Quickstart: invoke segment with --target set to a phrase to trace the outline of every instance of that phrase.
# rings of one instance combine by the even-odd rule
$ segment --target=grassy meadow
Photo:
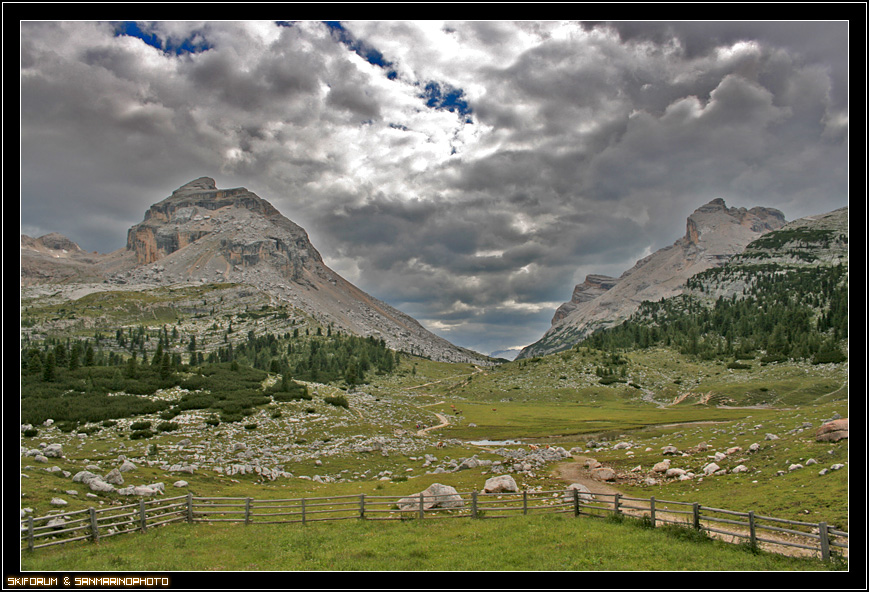
[[[40,464],[31,456],[21,456],[20,506],[33,516],[127,503],[131,500],[110,492],[91,497],[69,477],[90,466],[100,475],[119,465],[121,456],[134,460],[137,469],[124,475],[125,484],[165,483],[167,497],[186,494],[267,499],[349,495],[412,495],[437,482],[464,492],[480,490],[494,471],[488,466],[434,473],[431,469],[472,457],[499,463],[498,445],[481,445],[474,442],[518,440],[507,449],[549,445],[578,450],[573,457],[514,475],[521,489],[556,490],[567,486],[563,471],[590,457],[616,470],[621,477],[609,486],[626,495],[700,503],[707,506],[830,525],[847,531],[849,523],[848,441],[817,443],[813,434],[826,419],[849,416],[847,364],[769,363],[747,358],[737,370],[720,361],[699,360],[662,347],[615,355],[580,347],[556,354],[487,367],[435,362],[405,353],[391,373],[368,373],[363,384],[305,382],[311,399],[283,400],[263,394],[282,379],[270,367],[244,376],[262,376],[262,392],[242,391],[249,403],[236,421],[213,421],[221,409],[187,409],[178,403],[194,391],[187,367],[173,370],[179,385],[159,392],[160,411],[106,421],[47,427],[37,424],[20,438],[24,450],[60,442],[65,455]],[[21,553],[21,570],[172,571],[546,571],[585,570],[642,571],[780,571],[841,569],[843,565],[747,551],[738,545],[692,539],[664,528],[645,530],[630,520],[576,519],[568,515],[533,515],[502,520],[348,521],[304,525],[173,525],[91,543],[79,542]],[[208,312],[239,292],[234,286],[188,288],[168,296],[92,295],[73,302],[27,300],[21,315],[35,325],[69,326],[74,335],[85,335],[78,321],[91,315],[101,323],[152,317],[154,338],[163,322],[175,322],[183,334],[198,327],[197,344],[220,344],[266,322],[277,329],[284,320],[250,293],[250,311],[214,316]],[[254,474],[230,474],[212,467],[259,461],[254,452],[270,451],[271,459],[292,476],[268,480]],[[689,480],[663,479],[651,486],[641,478],[659,461],[666,445],[681,451],[671,462],[697,475]],[[728,474],[703,476],[702,469],[715,451],[736,450],[718,463]],[[133,438],[135,422],[150,422],[153,429],[169,420],[178,427]],[[84,372],[81,402],[101,375]],[[181,474],[170,467],[186,462],[204,466]],[[202,398],[208,394],[208,378],[198,377]],[[51,504],[59,496],[68,502],[62,509]],[[616,442],[629,442],[629,449],[615,449]],[[342,396],[348,405],[329,404]],[[730,472],[741,463],[747,472]]]

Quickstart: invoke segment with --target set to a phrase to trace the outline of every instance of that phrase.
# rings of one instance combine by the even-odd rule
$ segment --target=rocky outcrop
[[[582,284],[578,284],[575,288],[570,301],[563,304],[557,309],[552,321],[553,326],[565,318],[579,306],[584,303],[595,299],[616,285],[619,278],[613,278],[608,276],[596,274],[587,275]]]
[[[561,306],[554,316],[552,326],[540,340],[522,350],[516,359],[543,355],[567,349],[594,331],[618,324],[635,312],[643,301],[656,301],[682,293],[687,279],[704,270],[724,265],[730,258],[742,252],[747,245],[764,234],[785,225],[784,215],[778,210],[767,208],[728,208],[723,200],[715,199],[696,210],[687,220],[685,235],[674,243],[638,261],[635,266],[616,279],[600,276],[589,276],[584,283],[577,286],[570,302]]]

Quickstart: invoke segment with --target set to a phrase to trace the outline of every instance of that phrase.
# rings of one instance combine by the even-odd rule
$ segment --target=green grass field
[[[180,571],[515,571],[760,571],[765,570],[824,571],[842,568],[841,563],[791,558],[763,552],[753,554],[738,546],[700,538],[676,528],[643,529],[638,521],[557,515],[519,516],[503,520],[465,520],[441,519],[380,522],[349,520],[333,523],[276,525],[178,524],[92,543],[63,546],[22,555],[22,568],[28,571],[167,572]]]

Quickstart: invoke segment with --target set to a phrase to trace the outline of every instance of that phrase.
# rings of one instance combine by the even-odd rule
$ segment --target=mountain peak
[[[200,177],[183,185],[172,193],[173,195],[178,193],[207,190],[216,190],[217,188],[215,180],[209,177]]]
[[[779,228],[786,223],[784,215],[781,211],[772,208],[760,207],[755,207],[751,209],[733,207],[729,209],[722,198],[716,198],[695,210],[687,219],[685,240],[694,245],[699,245],[705,236],[715,236],[716,240],[731,240],[731,233],[742,233],[741,227],[752,233],[762,233]]]

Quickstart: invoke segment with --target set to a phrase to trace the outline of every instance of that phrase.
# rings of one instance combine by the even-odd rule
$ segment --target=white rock
[[[704,475],[709,475],[713,474],[722,468],[714,462],[706,465],[703,469]]]
[[[493,477],[487,480],[484,486],[483,491],[487,493],[518,492],[519,488],[514,479],[508,475],[500,475],[502,476]]]
[[[576,490],[578,499],[581,501],[589,502],[594,500],[594,496],[585,485],[578,483],[572,483],[567,488],[567,490],[563,497],[565,502],[569,502],[573,500],[573,491]]]

